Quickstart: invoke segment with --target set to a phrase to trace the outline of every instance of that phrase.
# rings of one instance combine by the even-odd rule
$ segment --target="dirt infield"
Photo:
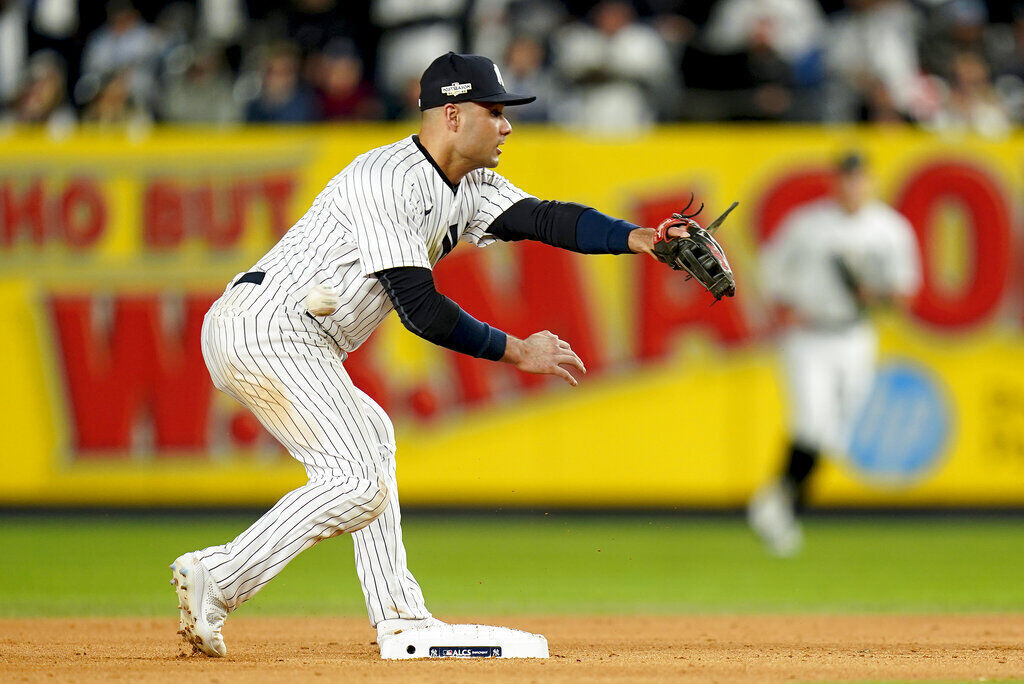
[[[363,619],[308,618],[237,618],[229,621],[225,631],[230,656],[222,661],[184,654],[174,633],[177,623],[169,619],[62,619],[0,620],[0,681],[92,681],[116,679],[181,682],[197,677],[210,682],[335,680],[376,681],[540,681],[589,679],[748,682],[819,680],[966,679],[1024,677],[1024,615],[1005,616],[813,616],[779,617],[749,616],[553,618],[499,618],[492,622],[543,633],[548,637],[552,657],[544,661],[491,660],[385,662],[379,659],[371,631]]]

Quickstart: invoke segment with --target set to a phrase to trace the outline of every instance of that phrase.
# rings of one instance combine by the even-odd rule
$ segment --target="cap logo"
[[[464,83],[454,82],[450,85],[441,87],[441,93],[449,97],[453,97],[464,94],[472,90],[472,83]]]
[[[497,65],[495,64],[493,65],[495,74],[500,85],[505,89],[505,85],[501,74]]]

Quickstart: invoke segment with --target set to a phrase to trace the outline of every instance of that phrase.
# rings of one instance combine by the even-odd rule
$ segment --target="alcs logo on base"
[[[435,646],[429,648],[429,657],[438,657],[471,658],[501,657],[501,646],[471,647],[439,647]]]

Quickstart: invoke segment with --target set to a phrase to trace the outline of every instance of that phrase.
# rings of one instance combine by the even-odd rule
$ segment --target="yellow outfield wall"
[[[401,499],[406,505],[713,507],[739,505],[778,465],[785,438],[785,391],[756,274],[758,247],[788,211],[828,190],[823,170],[840,151],[857,147],[871,159],[879,194],[906,214],[918,232],[926,285],[908,312],[874,312],[883,350],[878,391],[849,453],[835,454],[814,491],[820,504],[906,506],[1024,506],[1024,361],[1020,212],[1024,134],[995,142],[967,138],[948,140],[904,130],[698,126],[661,129],[634,140],[608,141],[522,125],[506,143],[499,171],[538,197],[575,201],[648,225],[695,193],[708,221],[735,199],[741,202],[720,235],[737,275],[739,296],[715,306],[694,286],[645,257],[574,255],[523,242],[479,250],[463,244],[437,266],[438,286],[475,315],[521,336],[547,327],[574,344],[592,371],[577,388],[524,376],[496,364],[459,357],[414,338],[393,316],[346,364],[356,383],[385,406],[397,426]],[[302,471],[236,403],[212,390],[198,351],[198,325],[207,306],[234,275],[245,270],[299,217],[326,182],[360,152],[414,132],[401,125],[239,131],[160,130],[141,140],[86,132],[59,142],[29,132],[0,138],[0,357],[6,361],[0,388],[0,505],[225,505],[269,503],[305,479]]]

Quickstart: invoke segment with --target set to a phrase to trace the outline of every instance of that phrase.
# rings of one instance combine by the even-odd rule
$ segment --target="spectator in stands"
[[[158,15],[152,29],[159,35],[160,52],[157,56],[158,70],[170,66],[173,70],[176,65],[179,72],[181,64],[168,66],[167,62],[175,57],[194,56],[197,38],[197,31],[196,14],[194,8],[187,4],[176,0],[164,8]],[[209,39],[203,39],[204,43]],[[162,73],[158,76],[163,77]]]
[[[35,53],[28,62],[23,85],[15,99],[9,120],[19,124],[45,125],[51,134],[58,137],[70,131],[76,123],[75,112],[68,102],[65,67],[62,58],[54,52],[46,50]]]
[[[507,55],[511,44],[516,36],[529,36],[542,45],[547,43],[552,33],[566,21],[568,13],[565,3],[555,0],[478,0],[471,4],[468,23],[469,37],[469,52],[494,56]]]
[[[409,121],[419,121],[421,114],[419,107],[420,86],[418,78],[409,78],[405,83],[401,92],[396,96],[388,99],[388,118]]]
[[[27,56],[26,26],[27,22],[28,4],[27,0],[0,0],[0,106],[12,99],[16,94],[23,72]]]
[[[163,44],[159,34],[150,26],[143,22],[138,12],[129,0],[111,0],[107,6],[107,22],[88,38],[82,60],[83,79],[103,80],[106,86],[112,81],[120,80],[120,76],[114,79],[107,78],[114,72],[123,72],[127,77],[131,95],[135,101],[149,101],[153,94],[157,59]]]
[[[113,72],[101,79],[96,94],[88,103],[83,113],[82,122],[104,128],[120,128],[137,129],[147,127],[153,121],[146,106],[141,105],[133,95],[131,89],[131,73],[128,69]]]
[[[240,105],[233,95],[233,81],[231,73],[226,67],[223,51],[210,45],[198,45],[179,48],[179,55],[170,61],[159,109],[160,116],[167,122],[195,124],[205,123],[214,124],[230,124],[240,120],[242,113]]]
[[[546,53],[544,45],[532,36],[523,35],[512,40],[507,49],[502,72],[506,89],[510,92],[522,92],[534,94],[538,98],[532,103],[517,107],[514,112],[515,121],[548,121],[551,117],[551,106],[559,100],[558,91],[553,74],[545,65]]]
[[[363,33],[369,31],[367,3],[348,0],[290,0],[285,7],[286,30],[290,41],[294,42],[304,55],[313,54],[323,51],[334,39],[343,38],[359,43]]]
[[[239,38],[246,28],[246,9],[244,0],[198,0],[198,24],[202,39],[224,45],[231,44]]]
[[[988,12],[983,0],[949,0],[928,9],[925,15],[920,43],[921,64],[924,71],[949,77],[949,72],[956,53],[965,50],[979,52],[989,61]]]
[[[79,77],[82,52],[84,47],[80,14],[83,10],[81,0],[28,0],[27,4],[31,10],[27,33],[29,53],[33,53],[48,50],[60,56],[65,80],[69,84],[76,83]],[[93,7],[93,3],[89,3],[89,9],[84,11],[98,12]],[[0,37],[0,45],[4,44],[4,38]]]
[[[363,63],[352,42],[346,39],[335,39],[326,45],[322,53],[314,57],[314,67],[315,89],[320,115],[323,120],[333,121],[380,118],[383,108],[375,96],[372,86],[363,78]]]
[[[834,18],[827,36],[827,68],[830,76],[827,117],[832,120],[889,122],[909,120],[915,117],[914,107],[920,86],[920,71],[917,54],[918,16],[908,0],[846,0],[847,10]]]
[[[574,88],[567,99],[567,118],[570,123],[598,132],[622,133],[640,130],[653,124],[657,117],[657,96],[660,89],[670,88],[675,80],[666,45],[656,30],[639,22],[633,6],[620,0],[604,0],[592,9],[589,22],[576,21],[555,33],[552,46],[556,67],[562,79]]]
[[[705,37],[708,47],[720,53],[728,53],[763,47],[789,63],[796,63],[820,47],[825,27],[825,19],[820,6],[816,0],[720,0],[713,8],[705,29]]]
[[[260,91],[256,99],[250,101],[246,109],[246,121],[258,123],[303,123],[317,120],[316,102],[312,92],[300,79],[300,63],[298,51],[294,45],[289,43],[283,43],[271,47],[264,64]]]
[[[991,28],[1000,30],[996,31],[998,38],[995,42],[997,46],[990,62],[994,76],[1012,76],[1024,82],[1024,1],[1014,5],[1012,16],[1014,20],[1008,25]]]
[[[1020,2],[1012,8],[1012,22],[1005,25],[997,25],[989,27],[993,35],[990,67],[995,83],[995,87],[1006,108],[1011,120],[1018,122],[1024,121],[1024,2]]]
[[[928,123],[937,130],[956,133],[971,132],[988,137],[997,138],[1007,135],[1011,128],[1009,115],[991,83],[989,68],[980,53],[964,50],[956,53],[953,58],[951,83],[942,107]]]
[[[714,6],[700,40],[688,49],[683,62],[691,112],[719,119],[821,119],[819,87],[823,79],[822,52],[825,23],[823,12],[816,0],[723,0]]]
[[[406,95],[409,91],[411,80],[417,83],[425,67],[439,55],[450,50],[459,53],[464,52],[463,30],[468,0],[371,0],[371,20],[382,31],[378,49],[376,77],[377,90],[389,101],[392,114],[400,116],[408,109]],[[501,55],[488,54],[494,60]]]

